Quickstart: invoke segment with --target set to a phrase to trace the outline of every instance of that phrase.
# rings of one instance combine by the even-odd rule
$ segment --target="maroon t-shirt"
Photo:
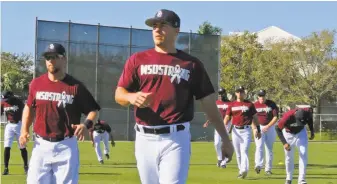
[[[192,120],[194,115],[194,101],[193,96],[197,100],[205,97],[215,92],[208,75],[201,61],[180,50],[175,54],[166,54],[157,52],[153,49],[133,54],[126,62],[118,83],[118,86],[124,88],[130,92],[136,92],[141,91],[146,93],[148,92],[152,92],[154,96],[154,102],[147,108],[134,108],[136,122],[140,124],[153,126],[158,125],[176,124]]]
[[[313,123],[312,113],[311,109],[307,108],[300,108],[310,113],[307,113],[308,116],[304,118],[307,120],[304,123],[296,121],[295,114],[295,113],[298,108],[295,109],[292,109],[283,114],[282,118],[279,120],[278,124],[278,128],[281,129],[285,128],[288,132],[293,133],[295,134],[299,132],[304,128],[305,128],[306,123],[308,124],[310,129],[312,129]],[[311,115],[309,114],[311,113]]]
[[[21,122],[22,114],[24,106],[23,102],[19,99],[15,97],[11,97],[7,99],[2,99],[1,104],[1,114],[5,113],[7,120],[8,121],[12,123],[18,123],[20,120]]]
[[[71,127],[71,124],[79,124],[82,113],[86,115],[92,111],[100,110],[100,107],[91,94],[82,83],[71,76],[67,74],[65,78],[61,81],[55,82],[50,81],[47,74],[46,74],[34,79],[30,84],[27,105],[31,107],[35,108],[35,115],[34,132],[40,136],[53,138],[57,137],[70,136],[74,135],[74,131]]]
[[[216,104],[221,114],[223,119],[225,118],[227,108],[228,108],[231,102],[229,101],[223,102],[225,101],[218,100],[217,99]]]
[[[232,124],[237,126],[250,125],[251,125],[253,118],[253,116],[257,113],[253,103],[247,100],[245,100],[241,102],[235,101],[232,102],[226,112],[226,115],[228,115],[232,117]]]
[[[274,117],[278,117],[278,111],[279,111],[277,106],[276,103],[270,100],[266,100],[265,103],[261,103],[258,101],[254,103],[255,108],[257,112],[258,120],[259,118],[259,123],[262,125],[267,125]]]

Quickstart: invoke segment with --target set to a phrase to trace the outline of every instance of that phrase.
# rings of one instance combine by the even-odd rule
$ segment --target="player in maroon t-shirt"
[[[308,138],[306,129],[304,125],[308,125],[311,133],[310,140],[313,140],[315,136],[313,126],[313,108],[295,108],[297,109],[292,109],[283,114],[282,118],[279,120],[278,124],[275,128],[279,138],[283,145],[286,157],[285,163],[286,165],[286,184],[291,184],[292,182],[294,170],[294,147],[297,147],[299,151],[299,165],[298,184],[307,184],[305,179],[306,175],[306,169],[308,161]]]
[[[10,156],[10,151],[15,137],[19,144],[19,141],[20,133],[22,123],[21,122],[22,113],[24,105],[22,101],[19,98],[15,97],[12,91],[5,91],[2,96],[1,103],[1,115],[5,114],[7,121],[7,122],[4,133],[4,166],[5,166],[4,170],[3,175],[7,175],[9,174],[9,170],[8,168]],[[24,163],[24,170],[27,175],[28,167],[28,154],[25,146],[21,146],[19,145],[19,146]]]
[[[258,94],[258,100],[254,103],[255,109],[256,107],[257,115],[259,120],[262,133],[261,135],[261,139],[255,139],[256,148],[255,157],[255,171],[259,174],[261,169],[263,165],[264,155],[264,146],[265,148],[266,156],[265,171],[267,175],[271,175],[272,164],[273,158],[273,145],[276,139],[275,124],[278,118],[278,108],[275,102],[266,98],[266,90],[259,90]]]
[[[59,44],[55,43],[49,45],[43,55],[46,61],[46,65],[48,72],[32,80],[29,87],[29,95],[23,112],[22,121],[22,126],[20,140],[20,145],[26,145],[29,137],[29,127],[31,126],[33,118],[33,110],[35,113],[34,132],[36,137],[30,161],[27,180],[27,184],[40,184],[53,183],[78,184],[79,168],[79,154],[78,145],[76,137],[80,140],[84,140],[84,131],[92,127],[93,122],[100,107],[91,94],[84,85],[73,77],[65,73],[66,55],[64,47]],[[87,116],[84,123],[80,125],[81,113]]]
[[[223,119],[225,118],[227,108],[231,102],[232,101],[229,101],[227,97],[227,93],[225,89],[221,88],[220,88],[218,92],[218,99],[216,102],[218,108],[221,114]],[[215,129],[214,134],[214,144],[217,157],[217,166],[222,168],[226,168],[226,160],[228,159],[222,159],[221,140],[221,138],[217,131]],[[211,123],[208,119],[204,124],[203,127],[206,128]],[[226,127],[225,127],[228,133],[229,130],[231,125],[229,122]]]
[[[254,135],[259,139],[261,136],[261,132],[258,118],[256,113],[257,113],[253,103],[245,99],[245,91],[244,87],[240,86],[236,88],[235,93],[237,99],[230,104],[230,107],[227,108],[226,115],[224,122],[225,122],[226,126],[231,118],[232,125],[232,139],[236,155],[239,170],[239,174],[238,178],[242,178],[243,179],[247,176],[249,168],[249,161],[248,154],[252,136],[252,128],[255,132]]]
[[[162,9],[156,13],[155,17],[146,20],[146,24],[153,28],[153,36],[155,48],[133,54],[126,62],[115,93],[115,101],[123,106],[134,105],[136,123],[135,128],[136,132],[135,149],[136,161],[141,183],[146,184],[173,183],[181,184],[186,182],[189,168],[191,149],[190,122],[193,118],[194,114],[194,99],[199,100],[204,108],[209,119],[216,128],[222,139],[223,143],[223,155],[229,158],[230,162],[233,152],[233,147],[224,126],[223,121],[215,103],[216,99],[215,91],[207,73],[201,61],[194,57],[180,50],[176,49],[175,45],[180,26],[180,19],[177,14],[169,10]]]
[[[100,119],[97,120],[97,121],[89,131],[89,137],[91,138],[92,144],[95,148],[96,155],[98,159],[98,161],[102,164],[104,164],[103,157],[102,159],[102,154],[100,144],[102,140],[104,147],[104,154],[108,160],[110,157],[109,153],[110,151],[109,142],[109,138],[111,139],[111,143],[112,147],[115,147],[115,142],[113,138],[112,131],[111,133],[112,130],[110,126],[107,122]]]

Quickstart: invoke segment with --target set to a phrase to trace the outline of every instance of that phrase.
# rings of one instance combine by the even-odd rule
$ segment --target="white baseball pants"
[[[79,152],[78,147],[77,140],[75,136],[72,137],[59,142],[51,142],[44,140],[41,138],[36,137],[30,161],[27,179],[27,184],[78,184],[79,174]]]
[[[7,123],[5,128],[4,137],[4,147],[12,147],[12,146],[14,139],[14,137],[17,141],[19,149],[21,149],[25,148],[25,146],[21,147],[19,143],[20,132],[21,130],[22,123],[21,121],[16,124],[12,123]]]
[[[308,138],[306,130],[306,128],[303,128],[299,133],[295,134],[288,133],[284,128],[283,130],[283,134],[287,142],[291,147],[291,151],[284,150],[285,152],[285,157],[286,171],[287,177],[286,175],[286,180],[291,180],[293,179],[294,167],[294,151],[295,147],[297,147],[299,151],[299,170],[298,181],[305,180],[306,172],[306,168],[308,160]]]
[[[221,151],[222,140],[220,136],[216,130],[214,132],[214,145],[217,157],[217,160],[222,160],[222,149]],[[231,126],[231,122],[229,122],[225,127],[227,131],[228,133]],[[226,160],[225,160],[220,164],[222,165],[226,165]]]
[[[191,147],[190,138],[191,140],[190,131],[190,123],[188,122],[182,124],[185,126],[185,130],[176,131],[176,125],[169,125],[172,133],[166,134],[162,134],[158,135],[152,134],[148,134],[144,133],[142,127],[149,127],[147,126],[135,125],[140,128],[140,132],[136,131],[135,150],[135,155],[137,163],[137,166],[140,178],[142,184],[185,184],[188,176],[189,165],[190,161]],[[166,126],[155,126],[157,128],[168,127]]]
[[[234,126],[232,130],[232,141],[236,155],[237,162],[240,174],[241,174],[244,172],[248,173],[249,169],[249,159],[248,154],[251,142],[252,136],[252,131],[251,126],[245,126],[245,128],[243,129],[238,129]]]
[[[266,153],[266,158],[265,171],[270,171],[272,170],[273,154],[273,145],[275,141],[276,137],[276,134],[275,125],[271,126],[268,130],[267,132],[263,133],[262,130],[265,126],[262,125],[260,126],[261,130],[261,138],[259,139],[255,138],[256,149],[255,154],[255,167],[259,167],[261,168],[263,167],[264,157],[264,153]],[[263,148],[265,148],[265,152],[264,150]]]
[[[102,155],[101,149],[100,146],[100,142],[103,141],[104,149],[104,154],[109,154],[110,149],[109,144],[109,133],[105,131],[104,133],[98,133],[95,131],[94,130],[93,135],[95,150],[98,160],[99,161],[103,160]]]

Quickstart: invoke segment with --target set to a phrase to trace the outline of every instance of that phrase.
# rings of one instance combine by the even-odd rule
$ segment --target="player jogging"
[[[97,123],[94,124],[93,128],[90,129],[89,134],[92,141],[93,146],[95,147],[95,151],[99,162],[102,164],[104,163],[100,146],[100,142],[103,141],[104,149],[104,154],[108,160],[110,158],[109,154],[110,150],[109,143],[109,136],[110,136],[112,148],[113,146],[114,148],[115,144],[111,131],[111,127],[104,121],[99,119],[98,118]]]
[[[43,55],[46,61],[46,65],[48,72],[32,80],[29,87],[29,94],[27,102],[24,108],[22,119],[22,126],[20,140],[20,145],[26,145],[29,137],[29,129],[32,123],[34,110],[35,114],[34,131],[36,137],[30,161],[27,179],[27,184],[47,184],[51,183],[74,184],[78,184],[79,170],[79,154],[78,145],[76,137],[80,140],[84,140],[84,131],[92,127],[93,122],[100,107],[91,94],[82,83],[64,72],[66,61],[66,56],[64,47],[59,44],[55,43],[49,45]],[[86,114],[86,119],[84,123],[80,125],[81,114]]]
[[[285,153],[286,175],[287,173],[286,180],[286,184],[291,184],[294,171],[294,147],[297,147],[299,151],[299,167],[298,184],[305,184],[307,183],[305,179],[306,173],[306,168],[308,160],[308,138],[306,129],[304,125],[308,125],[311,133],[310,140],[314,139],[313,120],[313,112],[312,108],[296,108],[286,112],[279,121],[276,127],[276,131],[278,136],[282,143],[284,148]]]
[[[258,138],[262,137],[261,136],[261,132],[258,118],[256,112],[256,110],[253,103],[245,99],[245,91],[244,87],[240,86],[235,89],[236,100],[230,103],[230,107],[227,108],[224,123],[227,125],[230,119],[232,120],[232,139],[236,156],[239,172],[238,178],[242,178],[243,179],[247,176],[249,168],[249,161],[248,154],[252,136],[252,128],[256,133],[253,134]],[[256,125],[253,124],[256,123]]]
[[[267,175],[271,175],[273,156],[273,145],[275,141],[276,135],[275,128],[275,124],[278,118],[278,108],[275,102],[271,100],[266,99],[266,91],[262,89],[258,93],[258,100],[254,104],[260,124],[261,130],[262,131],[261,135],[261,139],[255,139],[256,148],[255,155],[255,171],[259,174],[261,169],[263,165],[264,157],[264,152],[266,155],[265,172]],[[264,151],[263,147],[265,148],[265,152]]]
[[[17,140],[19,148],[20,148],[22,158],[24,162],[24,170],[27,175],[28,167],[28,154],[25,146],[20,146],[19,143],[20,132],[22,123],[21,122],[22,113],[24,105],[22,101],[19,98],[15,97],[12,91],[5,91],[2,96],[1,103],[1,115],[5,114],[7,121],[4,134],[4,168],[3,175],[8,175],[9,173],[9,168],[8,168],[10,157],[10,153],[14,138]]]
[[[137,167],[142,184],[160,184],[158,183],[182,184],[186,183],[189,168],[191,149],[190,121],[194,118],[194,99],[199,100],[209,119],[216,128],[222,139],[223,143],[223,154],[231,160],[233,152],[233,147],[224,126],[223,121],[215,103],[216,99],[215,91],[202,62],[196,58],[180,50],[176,49],[175,45],[180,26],[180,19],[176,13],[172,11],[163,9],[157,12],[154,18],[147,19],[145,23],[154,29],[152,31],[155,48],[133,54],[126,62],[115,93],[115,100],[123,106],[134,105],[136,125],[135,155],[137,163]]]
[[[221,88],[220,88],[218,92],[218,99],[216,102],[218,108],[221,114],[223,119],[224,119],[226,113],[226,109],[227,109],[230,103],[230,102],[227,97],[227,93],[225,89]],[[221,138],[217,131],[215,129],[214,134],[214,144],[217,157],[217,167],[226,168],[226,160],[228,159],[223,159],[222,157],[221,142]],[[203,126],[205,129],[211,123],[208,119],[207,121]],[[228,133],[229,130],[231,125],[230,121],[225,127]]]

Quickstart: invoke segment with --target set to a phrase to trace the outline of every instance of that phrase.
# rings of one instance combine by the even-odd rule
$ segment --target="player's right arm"
[[[93,132],[93,128],[89,129],[89,136],[91,140],[93,147],[94,145]]]
[[[289,113],[286,113],[279,121],[277,125],[276,127],[275,125],[276,132],[285,149],[289,151],[290,150],[290,146],[287,142],[284,136],[282,131],[284,128],[290,116],[289,117]]]
[[[19,140],[19,142],[22,147],[25,146],[29,139],[27,138],[31,137],[29,135],[29,129],[32,124],[33,120],[33,116],[34,108],[36,102],[35,101],[34,81],[33,79],[29,87],[29,93],[26,105],[24,107],[22,114],[22,123],[21,132]]]
[[[200,101],[208,120],[213,124],[216,130],[222,139],[222,150],[223,158],[228,158],[228,162],[230,162],[233,156],[234,148],[230,140],[224,124],[223,119],[217,106],[215,102],[217,97],[214,88],[206,71],[202,63],[202,62],[197,61],[194,66],[194,69],[191,75],[192,77],[191,86],[191,90],[195,99]]]
[[[135,59],[137,54],[133,54],[126,62],[123,71],[119,79],[117,87],[115,91],[115,101],[119,104],[123,106],[135,105],[136,106],[142,108],[149,106],[152,101],[152,93],[145,93],[141,91],[139,91],[139,85],[137,71],[135,63]]]

